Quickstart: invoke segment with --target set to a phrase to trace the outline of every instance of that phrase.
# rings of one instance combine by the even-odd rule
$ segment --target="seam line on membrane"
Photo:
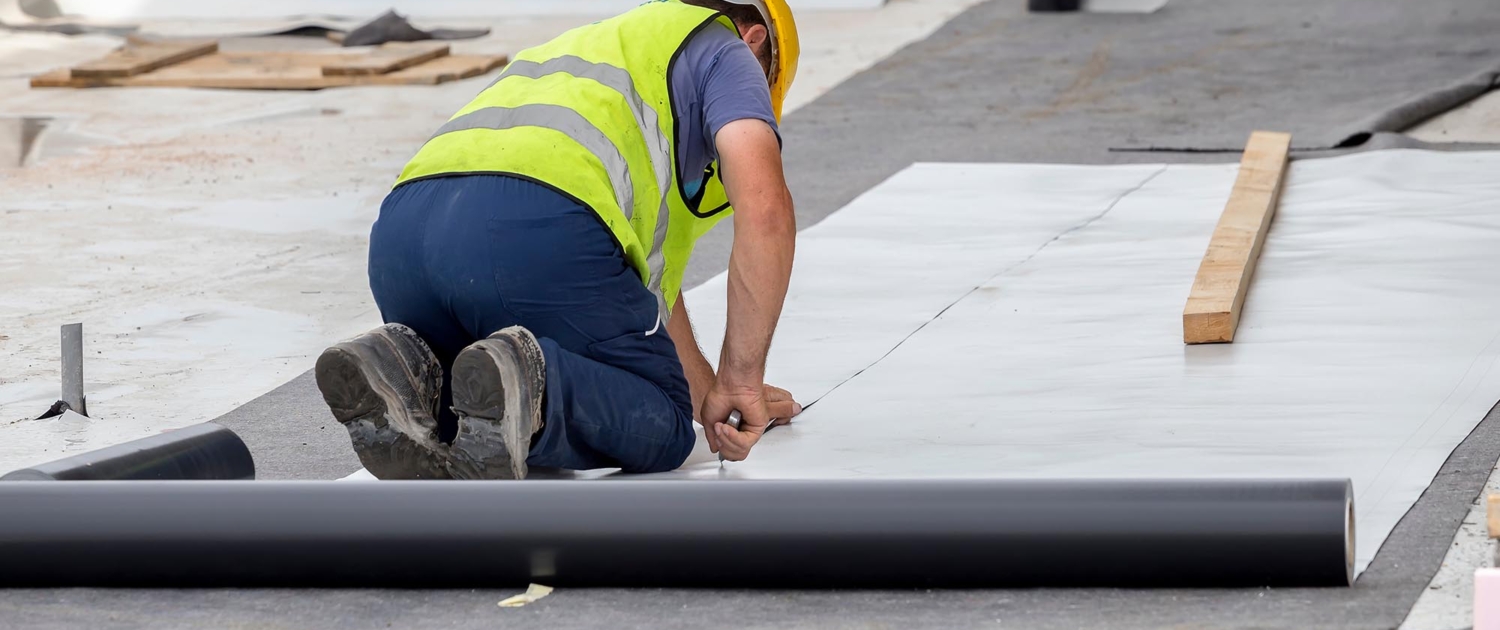
[[[839,388],[856,378],[891,355],[907,341],[920,332],[929,324],[943,316],[947,311],[970,296],[980,288],[997,278],[1028,262],[1053,243],[1070,234],[1087,227],[1105,216],[1129,195],[1140,190],[1168,169],[1168,165],[1162,165],[1159,169],[1148,176],[1138,184],[1122,193],[1102,211],[1078,224],[1064,230],[1045,242],[1029,255],[988,277],[944,307],[932,317],[914,329],[873,362],[837,384],[810,403],[803,407],[804,411],[826,398]]]

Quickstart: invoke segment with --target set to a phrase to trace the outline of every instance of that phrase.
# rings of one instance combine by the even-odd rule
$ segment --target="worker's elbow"
[[[749,212],[736,212],[736,231],[747,230],[766,237],[784,237],[796,235],[796,218],[794,206],[789,193],[773,196],[762,203],[757,205]]]

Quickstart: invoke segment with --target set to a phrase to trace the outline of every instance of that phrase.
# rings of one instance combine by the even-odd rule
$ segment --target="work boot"
[[[455,479],[524,479],[528,472],[526,461],[532,437],[542,429],[541,408],[545,384],[545,362],[541,348],[533,334],[525,328],[513,325],[467,347],[455,359],[452,369],[453,410],[458,418],[458,433],[450,450],[449,471]]]
[[[449,479],[444,461],[447,448],[438,441],[436,420],[441,389],[442,368],[432,351],[413,329],[399,324],[388,324],[324,350],[316,363],[315,374],[318,385],[335,418],[348,430],[355,450],[365,468],[379,479]]]

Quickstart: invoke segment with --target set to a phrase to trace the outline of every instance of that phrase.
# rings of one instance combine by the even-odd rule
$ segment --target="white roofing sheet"
[[[769,433],[747,461],[721,466],[702,450],[670,478],[858,478],[881,477],[1060,478],[1349,477],[1357,490],[1359,566],[1363,569],[1448,456],[1500,398],[1500,211],[1500,153],[1446,153],[1400,150],[1294,162],[1233,344],[1184,346],[1180,311],[1236,173],[1236,165],[1071,166],[1006,164],[918,164],[904,170],[800,236],[792,286],[766,376],[812,406],[792,424]],[[725,283],[723,275],[686,294],[704,348],[713,355],[722,337]]]

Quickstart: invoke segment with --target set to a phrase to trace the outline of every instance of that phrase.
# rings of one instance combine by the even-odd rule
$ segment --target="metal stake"
[[[82,323],[75,323],[61,326],[61,398],[71,409],[80,414],[87,415],[85,395],[84,391]]]

